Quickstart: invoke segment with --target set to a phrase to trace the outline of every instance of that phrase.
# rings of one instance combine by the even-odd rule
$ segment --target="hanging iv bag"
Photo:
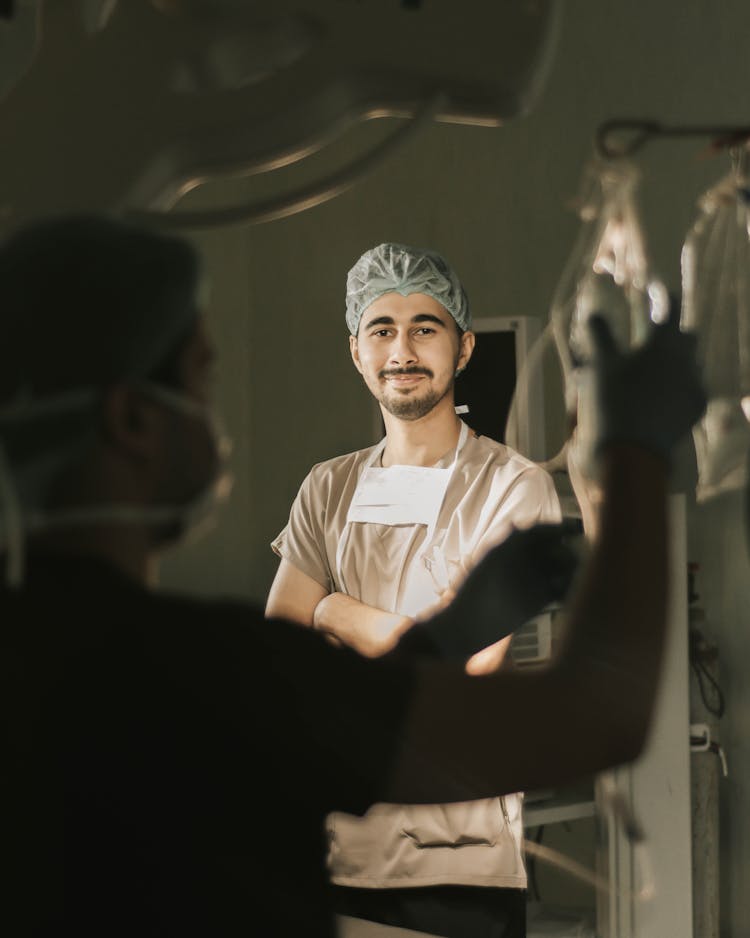
[[[698,334],[698,355],[709,402],[704,416],[694,429],[698,476],[696,494],[699,501],[745,487],[748,478],[747,465],[750,440],[750,151],[745,147],[732,152],[733,170],[699,199],[699,215],[686,237],[682,253],[683,300],[682,325]]]
[[[638,172],[632,163],[618,159],[610,161],[595,161],[586,168],[578,210],[582,225],[576,243],[554,294],[550,317],[563,373],[566,411],[576,431],[571,444],[576,462],[587,477],[595,476],[594,443],[597,437],[596,414],[592,396],[590,362],[592,351],[587,323],[591,315],[597,313],[605,318],[619,347],[624,349],[636,347],[646,339],[651,319],[658,321],[666,314],[668,302],[667,290],[649,274],[644,238],[635,200]]]

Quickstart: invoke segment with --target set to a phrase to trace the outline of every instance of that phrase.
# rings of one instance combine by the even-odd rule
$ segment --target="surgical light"
[[[9,227],[42,215],[89,211],[138,215],[138,220],[191,228],[266,221],[310,208],[348,188],[388,157],[421,119],[495,127],[530,110],[546,79],[559,30],[561,0],[461,0],[431,0],[421,3],[374,0],[178,0],[70,0],[42,4],[37,0],[21,0],[20,13],[0,30],[0,143],[4,168],[0,183],[0,221]],[[357,123],[376,117],[399,118],[391,139],[355,161],[345,149],[347,163],[319,181],[269,199],[266,186],[252,187],[248,203],[183,215],[173,209],[187,191],[206,182],[230,176],[255,177],[301,161],[334,143]]]

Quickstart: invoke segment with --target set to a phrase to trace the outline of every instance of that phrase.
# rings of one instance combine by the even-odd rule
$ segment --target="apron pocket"
[[[410,806],[404,809],[405,816],[402,834],[412,840],[418,848],[455,847],[474,845],[494,846],[503,835],[511,835],[506,827],[500,798],[443,805],[428,805]]]

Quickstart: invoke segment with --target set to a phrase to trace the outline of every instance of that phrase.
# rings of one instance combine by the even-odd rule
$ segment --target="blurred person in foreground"
[[[93,216],[41,222],[12,236],[0,249],[0,532],[4,580],[0,593],[0,648],[4,762],[2,773],[3,926],[13,936],[332,935],[325,881],[323,819],[333,809],[362,813],[374,802],[430,803],[468,800],[558,783],[635,758],[643,746],[655,698],[664,638],[667,587],[666,488],[670,450],[703,410],[691,339],[672,322],[656,327],[647,344],[631,355],[619,354],[602,320],[593,321],[603,500],[599,535],[569,597],[568,636],[552,666],[541,672],[467,676],[464,662],[565,591],[575,562],[564,527],[542,526],[510,536],[475,568],[451,605],[408,631],[390,654],[375,662],[330,645],[309,628],[263,621],[263,610],[246,603],[200,600],[155,589],[157,555],[186,534],[198,512],[222,493],[224,448],[211,415],[212,350],[198,303],[198,260],[187,243]],[[500,746],[491,727],[511,712]]]

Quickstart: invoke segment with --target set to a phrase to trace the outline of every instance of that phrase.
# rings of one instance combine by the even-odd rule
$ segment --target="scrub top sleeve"
[[[544,523],[559,523],[562,519],[559,501],[552,479],[549,474],[539,467],[530,467],[519,478],[508,494],[511,501],[515,527],[530,527],[535,524]]]
[[[333,589],[333,580],[325,549],[325,535],[323,524],[325,512],[323,500],[316,493],[314,470],[305,478],[293,503],[287,525],[271,543],[273,551],[316,582],[330,593]]]
[[[503,523],[507,529],[504,533],[504,537],[510,533],[509,525],[515,528],[529,528],[536,524],[551,524],[561,521],[560,505],[552,478],[542,469],[532,467],[521,473],[508,491],[497,514],[497,521]],[[488,531],[490,535],[497,526],[493,523]]]
[[[473,553],[473,563],[477,562],[493,547],[507,538],[514,528],[528,528],[540,523],[559,523],[562,517],[559,501],[552,479],[547,472],[537,466],[530,466],[522,472],[512,484],[497,511],[495,516],[479,540]]]

